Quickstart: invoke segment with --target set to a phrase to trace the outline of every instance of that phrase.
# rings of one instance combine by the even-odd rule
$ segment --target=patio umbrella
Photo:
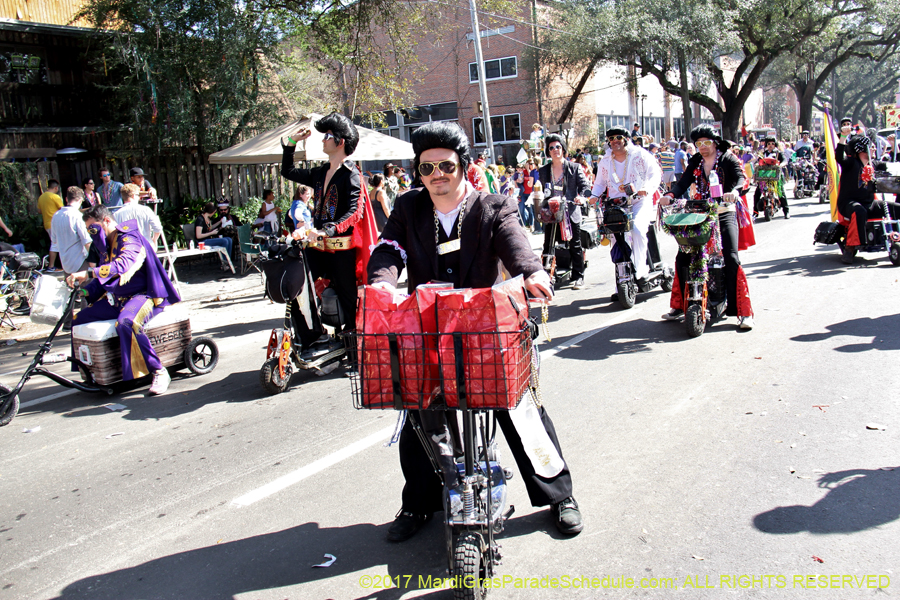
[[[311,129],[313,133],[311,137],[299,143],[294,155],[295,161],[327,161],[327,156],[322,150],[322,137],[312,126],[322,115],[310,114],[299,119],[253,137],[236,145],[210,155],[209,160],[210,164],[232,164],[236,165],[280,163],[282,158],[281,140],[303,127]],[[411,144],[367,128],[357,126],[360,139],[355,151],[349,158],[355,161],[413,159],[414,155]]]

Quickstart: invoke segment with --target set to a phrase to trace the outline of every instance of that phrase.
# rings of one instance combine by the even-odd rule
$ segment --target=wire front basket
[[[533,351],[531,329],[527,327],[519,331],[505,332],[421,334],[413,333],[367,334],[352,332],[343,335],[350,357],[356,357],[357,367],[351,374],[351,386],[355,408],[378,409],[492,409],[509,410],[515,408],[531,384]]]

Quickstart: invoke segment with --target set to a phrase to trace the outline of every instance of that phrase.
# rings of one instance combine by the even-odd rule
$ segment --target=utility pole
[[[535,77],[537,97],[538,121],[544,128],[543,108],[542,103],[542,90],[540,74],[540,64],[537,59],[535,62]],[[532,27],[533,35],[533,43],[536,48],[539,46],[537,27],[537,13],[536,0],[532,0],[532,17],[533,23]],[[535,57],[539,56],[536,52]]]
[[[480,31],[475,0],[469,0],[471,18],[475,44],[476,62],[478,75],[479,89],[482,104],[483,124],[489,162],[493,162],[494,155],[492,130],[490,120],[490,113],[488,99],[486,89],[485,72],[482,54]]]

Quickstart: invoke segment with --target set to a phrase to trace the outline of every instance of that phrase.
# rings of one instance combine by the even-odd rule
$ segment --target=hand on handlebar
[[[88,271],[82,271],[71,274],[66,277],[65,281],[68,286],[72,288],[83,285],[88,278]]]
[[[526,279],[524,283],[526,289],[535,299],[550,302],[553,298],[553,294],[551,281],[548,273],[542,269],[535,272]]]
[[[667,206],[673,202],[674,200],[674,196],[670,194],[665,194],[660,198],[659,203],[659,204],[663,206]]]

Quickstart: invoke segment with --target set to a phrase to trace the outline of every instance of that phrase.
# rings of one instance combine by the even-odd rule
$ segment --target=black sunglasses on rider
[[[448,175],[452,175],[456,170],[459,164],[450,160],[445,160],[438,162],[423,162],[418,165],[418,172],[423,176],[430,176],[435,172],[435,168]]]

